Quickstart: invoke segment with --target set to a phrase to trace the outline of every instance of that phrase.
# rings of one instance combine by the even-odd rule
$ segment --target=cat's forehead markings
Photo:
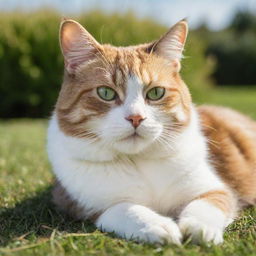
[[[113,75],[113,81],[117,87],[121,87],[121,88],[125,86],[125,83],[127,79],[126,78],[125,72],[122,70],[121,69],[119,66],[118,69],[117,67]]]
[[[114,84],[118,87],[124,88],[128,85],[127,80],[132,76],[136,76],[139,80],[139,84],[144,87],[144,86],[148,86],[159,79],[158,74],[153,70],[152,65],[155,66],[154,60],[140,52],[135,51],[134,48],[115,48],[113,56],[107,56],[111,59],[114,66],[114,70],[112,70],[112,80]]]
[[[123,80],[123,75],[120,69],[116,69],[115,76],[115,81],[116,85],[120,85],[119,86],[122,84]]]
[[[139,74],[138,72],[138,77],[140,81],[140,84],[144,86],[144,87],[148,87],[149,86],[153,83],[157,81],[158,81],[159,77],[157,73],[158,72],[153,72],[148,69],[144,67],[143,66],[140,70]]]
[[[142,69],[141,72],[141,76],[144,84],[146,85],[150,84],[151,80],[149,72],[145,69]]]
[[[112,77],[111,73],[110,72],[106,72],[106,71],[102,74],[104,74],[104,76],[109,83],[111,83],[113,78]]]
[[[152,82],[157,81],[159,78],[157,73],[155,71],[152,75],[151,83]]]

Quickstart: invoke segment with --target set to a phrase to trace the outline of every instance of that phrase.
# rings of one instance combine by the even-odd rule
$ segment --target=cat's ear
[[[150,45],[150,47],[148,48],[150,52],[153,52],[158,55],[162,57],[172,61],[175,60],[179,61],[182,57],[182,54],[184,47],[188,31],[188,27],[187,20],[183,19],[170,28],[168,32],[162,36],[159,40]]]
[[[65,65],[66,70],[71,74],[74,73],[78,66],[82,64],[95,58],[97,52],[101,47],[99,43],[94,39],[92,35],[81,26],[78,22],[71,20],[64,20],[60,26],[60,44],[62,52],[64,57]]]

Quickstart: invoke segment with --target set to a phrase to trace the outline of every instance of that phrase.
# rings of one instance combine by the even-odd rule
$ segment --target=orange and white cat
[[[243,115],[229,109],[210,106],[195,107],[192,103],[189,91],[179,74],[181,57],[187,34],[188,27],[185,20],[180,21],[156,42],[142,45],[126,47],[117,47],[99,44],[78,22],[66,20],[61,23],[60,34],[60,43],[65,62],[65,72],[63,84],[59,96],[48,130],[48,153],[57,181],[53,194],[55,203],[62,209],[80,219],[91,219],[100,230],[114,232],[123,238],[154,243],[162,243],[166,242],[180,244],[185,236],[189,236],[196,242],[201,240],[217,244],[222,242],[224,228],[236,218],[237,211],[246,205],[254,205],[256,200],[256,123]]]

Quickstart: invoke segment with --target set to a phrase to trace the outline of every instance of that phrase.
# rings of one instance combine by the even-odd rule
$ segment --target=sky
[[[138,17],[149,17],[165,25],[170,26],[183,18],[187,18],[191,27],[195,28],[204,22],[207,24],[210,29],[215,30],[225,28],[230,22],[235,13],[239,10],[248,10],[256,14],[256,0],[0,0],[0,10],[2,11],[23,10],[28,11],[40,8],[41,7],[53,7],[58,10],[61,14],[63,16],[73,15],[92,10],[97,8],[109,13],[114,12],[123,13],[132,10]]]

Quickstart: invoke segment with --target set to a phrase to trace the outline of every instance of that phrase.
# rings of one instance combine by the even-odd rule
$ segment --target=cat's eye
[[[164,96],[165,92],[165,88],[161,87],[155,87],[151,89],[147,92],[146,98],[147,96],[147,99],[154,101],[161,99]]]
[[[116,99],[117,93],[111,88],[106,86],[102,86],[97,88],[97,93],[100,98],[106,101],[111,101],[115,99]]]

